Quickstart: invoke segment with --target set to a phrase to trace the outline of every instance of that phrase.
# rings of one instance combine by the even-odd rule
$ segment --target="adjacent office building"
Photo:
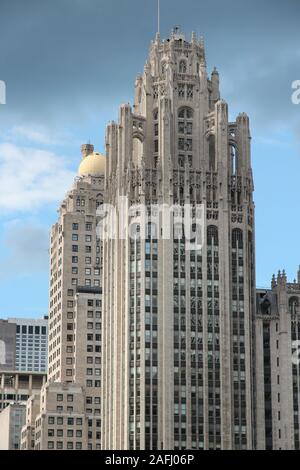
[[[48,317],[45,316],[43,319],[33,319],[9,318],[8,323],[16,325],[16,370],[19,371],[38,372],[45,373],[47,369],[48,341]]]
[[[6,407],[0,414],[0,450],[20,450],[21,431],[23,424],[24,426],[25,418],[26,405],[19,403],[14,403]]]
[[[110,449],[252,449],[254,442],[254,421],[252,351],[255,302],[254,212],[249,119],[244,112],[234,121],[229,121],[227,104],[220,96],[218,71],[208,75],[203,42],[193,34],[190,42],[177,30],[166,40],[162,41],[158,33],[151,47],[150,54],[143,73],[135,82],[135,98],[133,107],[127,104],[121,106],[119,121],[108,124],[106,141],[107,155],[105,202],[116,206],[120,197],[128,197],[129,204],[144,205],[150,213],[152,205],[204,206],[205,219],[204,244],[202,250],[187,250],[185,232],[163,239],[161,230],[145,230],[147,237],[116,239],[105,238],[103,244],[102,399],[102,448]]]
[[[10,318],[7,320],[0,320],[0,370],[12,370],[28,372],[36,372],[45,373],[47,369],[48,341],[48,316],[41,319]]]
[[[105,157],[95,151],[91,144],[82,145],[82,161],[73,186],[60,206],[58,222],[52,227],[50,242],[50,295],[49,318],[49,350],[48,383],[41,389],[39,414],[33,417],[32,404],[28,403],[28,412],[31,417],[28,428],[23,429],[22,447],[28,449],[34,421],[34,446],[35,450],[50,449],[100,449],[101,444],[100,423],[101,399],[101,333],[102,297],[101,274],[102,254],[100,241],[96,237],[97,220],[96,211],[103,202]]]
[[[288,282],[285,272],[279,273],[277,277],[273,277],[271,289],[257,291],[256,335],[256,399],[257,421],[257,448],[271,450],[300,450],[300,437],[299,433],[300,419],[299,409],[300,403],[300,269],[297,280],[293,282]]]
[[[7,371],[0,371],[0,411],[7,407],[10,404],[16,402],[26,402],[29,397],[34,393],[40,391],[42,387],[46,382],[46,373],[24,372],[20,372],[5,370]]]

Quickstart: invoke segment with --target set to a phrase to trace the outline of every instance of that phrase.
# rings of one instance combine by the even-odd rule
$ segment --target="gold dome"
[[[78,170],[78,174],[81,176],[88,176],[86,175],[96,176],[105,175],[106,157],[101,154],[97,152],[94,152],[83,158]]]

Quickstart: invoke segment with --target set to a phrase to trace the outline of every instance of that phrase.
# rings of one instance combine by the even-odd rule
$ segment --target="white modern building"
[[[16,325],[16,344],[15,367],[16,371],[36,372],[47,373],[48,341],[48,317],[45,316],[43,319],[11,318],[8,319],[8,323]]]

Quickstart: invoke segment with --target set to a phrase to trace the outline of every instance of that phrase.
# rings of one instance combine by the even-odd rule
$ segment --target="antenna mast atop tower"
[[[160,0],[158,0],[158,29],[157,31],[160,35]]]

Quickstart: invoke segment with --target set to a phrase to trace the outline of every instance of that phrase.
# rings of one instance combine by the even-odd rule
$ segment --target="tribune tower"
[[[119,196],[128,197],[130,204],[143,204],[147,207],[157,204],[204,204],[206,217],[205,238],[202,251],[186,251],[184,237],[165,240],[149,231],[144,239],[104,239],[103,256],[102,389],[102,449],[251,449],[254,444],[252,345],[255,302],[254,212],[250,144],[249,118],[242,112],[233,123],[228,120],[228,104],[220,98],[219,77],[216,69],[208,77],[203,42],[193,34],[190,42],[177,30],[164,42],[157,35],[151,46],[150,54],[142,75],[136,79],[134,105],[122,104],[118,123],[112,122],[107,127],[105,201],[116,206]]]

